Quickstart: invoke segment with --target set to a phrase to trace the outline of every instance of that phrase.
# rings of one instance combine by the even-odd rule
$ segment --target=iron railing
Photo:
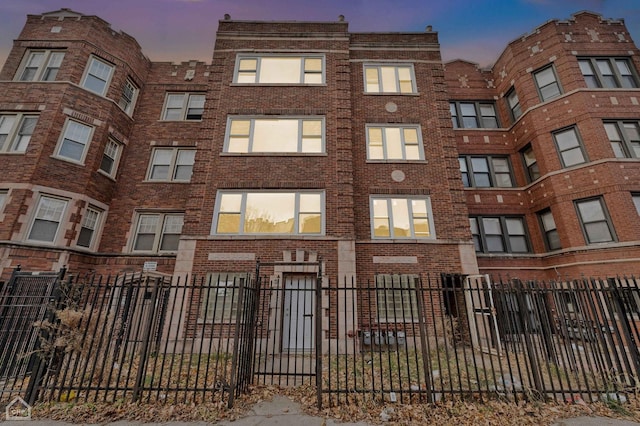
[[[22,322],[39,343],[22,354],[18,348],[12,359],[26,360],[27,369],[18,370],[5,362],[0,388],[10,382],[21,384],[0,395],[0,403],[29,388],[32,400],[195,402],[218,401],[230,404],[254,384],[314,387],[320,407],[367,399],[376,401],[431,402],[454,398],[483,400],[488,398],[562,400],[580,394],[586,401],[637,390],[640,373],[640,289],[635,278],[565,280],[561,282],[492,281],[485,276],[378,275],[374,281],[331,280],[315,268],[300,268],[301,272],[260,276],[260,269],[242,273],[214,273],[199,277],[173,278],[142,273],[114,276],[71,276],[59,285],[57,296],[43,291],[38,302],[49,316],[27,317],[22,302],[4,300],[2,321]],[[5,352],[15,345],[3,345]]]

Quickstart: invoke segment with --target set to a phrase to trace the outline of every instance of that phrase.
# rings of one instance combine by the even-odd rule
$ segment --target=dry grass
[[[384,424],[397,425],[424,424],[453,425],[549,425],[563,418],[594,415],[640,421],[640,401],[634,397],[625,405],[599,403],[587,404],[577,400],[568,404],[552,403],[519,403],[492,401],[477,403],[454,401],[432,404],[382,404],[373,400],[365,401],[351,396],[346,398],[352,402],[319,410],[316,404],[314,387],[308,386],[280,389],[275,387],[261,386],[252,388],[250,393],[237,399],[233,409],[228,409],[225,402],[206,402],[194,404],[164,404],[126,403],[119,401],[111,403],[52,403],[36,405],[33,414],[34,419],[47,419],[80,423],[100,423],[123,420],[143,422],[198,421],[217,422],[223,420],[232,420],[243,416],[254,404],[270,399],[277,394],[283,394],[300,403],[304,411],[310,415],[342,421],[362,421],[377,424],[382,422],[380,415],[383,409],[390,419]]]

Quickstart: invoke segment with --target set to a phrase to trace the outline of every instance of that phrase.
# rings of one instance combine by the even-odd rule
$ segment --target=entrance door
[[[285,275],[283,318],[282,344],[283,350],[300,351],[311,351],[314,347],[314,323],[315,301],[315,287],[316,275],[308,275],[296,274],[294,275]]]

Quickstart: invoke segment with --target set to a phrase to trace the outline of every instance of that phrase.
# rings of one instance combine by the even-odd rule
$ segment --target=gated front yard
[[[29,401],[112,401],[116,400],[174,402],[223,401],[229,405],[252,384],[315,385],[319,405],[333,405],[362,398],[404,402],[429,402],[452,398],[563,399],[580,394],[586,401],[637,390],[640,373],[639,335],[640,293],[636,279],[583,280],[554,282],[489,281],[487,277],[380,275],[374,281],[330,280],[318,266],[275,275],[268,265],[261,265],[254,271],[181,278],[136,274],[107,277],[17,272],[0,289],[0,402],[4,405],[18,395]]]

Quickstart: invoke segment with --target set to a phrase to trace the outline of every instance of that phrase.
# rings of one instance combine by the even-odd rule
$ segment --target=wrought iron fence
[[[640,322],[640,290],[635,279],[621,278],[602,280],[589,279],[559,282],[523,282],[516,280],[492,282],[486,276],[466,277],[446,276],[422,280],[409,276],[387,276],[364,285],[351,281],[337,288],[327,288],[329,316],[336,319],[329,322],[325,370],[322,377],[323,402],[332,405],[352,400],[355,396],[391,401],[437,401],[448,398],[558,399],[563,400],[579,394],[586,400],[618,397],[622,393],[637,389],[640,370],[640,356],[637,346]],[[348,315],[334,315],[338,310]]]
[[[110,277],[69,277],[58,285],[56,298],[44,292],[48,305],[37,299],[49,316],[27,317],[23,302],[4,297],[2,324],[23,322],[36,344],[27,351],[17,349],[13,359],[22,359],[27,367],[19,371],[5,364],[0,389],[13,379],[11,392],[0,393],[0,402],[29,388],[31,400],[113,401],[118,400],[173,402],[223,401],[229,405],[252,384],[309,385],[315,389],[319,406],[366,400],[409,402],[432,402],[450,398],[565,399],[580,394],[586,401],[637,390],[640,373],[640,355],[637,346],[640,336],[640,288],[634,278],[568,280],[560,282],[491,281],[485,276],[378,275],[374,281],[330,280],[317,268],[313,272],[260,275],[260,269],[243,273],[212,273],[202,277],[172,278],[139,273]]]

